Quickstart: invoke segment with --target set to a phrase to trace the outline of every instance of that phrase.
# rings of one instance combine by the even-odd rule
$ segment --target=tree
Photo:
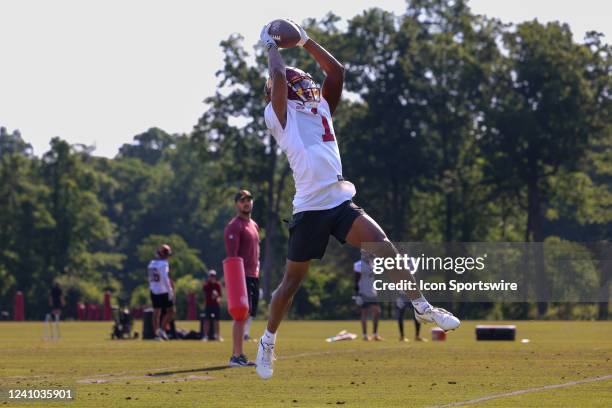
[[[118,157],[123,158],[137,158],[148,164],[155,165],[162,157],[163,153],[165,150],[174,146],[175,141],[175,137],[158,128],[150,128],[145,132],[135,136],[133,144],[124,144],[119,150]]]
[[[594,85],[592,52],[588,46],[574,43],[569,26],[556,23],[543,25],[535,21],[519,24],[514,31],[508,30],[503,37],[508,54],[495,74],[498,89],[491,101],[492,108],[488,113],[488,130],[482,146],[488,160],[487,173],[491,174],[497,184],[517,193],[518,202],[526,208],[527,218],[525,232],[525,241],[544,242],[545,206],[551,196],[550,179],[562,168],[573,170],[584,156],[591,137],[601,131],[601,123]],[[541,271],[540,291],[544,291],[546,286],[543,260],[541,256],[536,256],[536,269]],[[544,304],[540,304],[540,313],[545,311]]]
[[[18,130],[14,130],[12,133],[8,133],[7,129],[4,127],[0,127],[0,156],[7,154],[11,154],[15,153],[20,154],[26,156],[32,156],[32,146],[24,141],[21,136],[21,134]]]
[[[40,171],[42,178],[49,189],[47,208],[54,224],[44,231],[45,248],[42,252],[45,260],[45,266],[38,278],[48,286],[56,276],[65,275],[87,278],[102,285],[110,284],[110,271],[120,269],[123,255],[97,250],[111,244],[113,233],[113,226],[103,214],[104,208],[97,196],[99,190],[98,177],[89,162],[90,157],[87,151],[80,152],[66,142],[55,137],[51,142],[51,148],[43,157]],[[37,299],[47,299],[47,293],[38,293]]]
[[[8,300],[2,302],[4,307],[9,307],[9,299],[15,290],[21,290],[25,293],[28,306],[32,305],[33,295],[40,285],[46,269],[44,253],[46,249],[45,231],[53,227],[54,221],[46,206],[49,195],[49,190],[42,182],[38,174],[38,163],[33,160],[18,153],[7,153],[0,156],[0,220],[0,240],[3,244],[0,250],[0,298]],[[34,312],[27,308],[29,316]]]

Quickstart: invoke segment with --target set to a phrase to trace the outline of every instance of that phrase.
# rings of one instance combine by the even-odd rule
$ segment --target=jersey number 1
[[[323,143],[324,142],[331,142],[335,141],[334,135],[331,131],[327,120],[325,116],[321,115],[322,122],[325,132],[322,136]]]

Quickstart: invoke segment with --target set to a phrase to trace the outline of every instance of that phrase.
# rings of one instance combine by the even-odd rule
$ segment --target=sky
[[[244,36],[246,49],[251,51],[264,24],[276,18],[287,17],[299,22],[311,17],[319,19],[331,11],[346,20],[374,6],[401,14],[406,6],[404,0],[356,0],[267,1],[141,0],[0,0],[0,125],[11,131],[19,128],[24,139],[33,145],[35,154],[40,155],[47,151],[51,137],[58,136],[70,142],[96,146],[95,155],[114,157],[120,146],[151,127],[159,127],[170,133],[190,132],[205,109],[204,99],[214,93],[217,82],[215,72],[223,66],[219,42],[236,32]],[[471,0],[470,5],[476,13],[497,17],[508,22],[519,22],[536,18],[542,22],[558,20],[569,23],[577,39],[581,40],[588,29],[604,32],[609,43],[611,34],[612,0]]]

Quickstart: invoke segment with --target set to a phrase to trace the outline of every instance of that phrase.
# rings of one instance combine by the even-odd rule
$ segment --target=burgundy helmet
[[[298,68],[292,67],[286,67],[286,76],[288,91],[288,99],[298,101],[304,103],[319,103],[321,94],[319,85],[314,80],[311,75]],[[266,83],[265,91],[267,99],[271,99],[272,80],[269,78]]]
[[[172,251],[170,246],[166,244],[162,244],[157,250],[157,254],[161,259],[165,259],[172,255]]]

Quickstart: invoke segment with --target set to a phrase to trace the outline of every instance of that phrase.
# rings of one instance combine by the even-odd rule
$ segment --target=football
[[[268,32],[275,41],[279,48],[290,48],[296,46],[300,38],[300,31],[296,24],[286,19],[278,19],[271,22]]]

